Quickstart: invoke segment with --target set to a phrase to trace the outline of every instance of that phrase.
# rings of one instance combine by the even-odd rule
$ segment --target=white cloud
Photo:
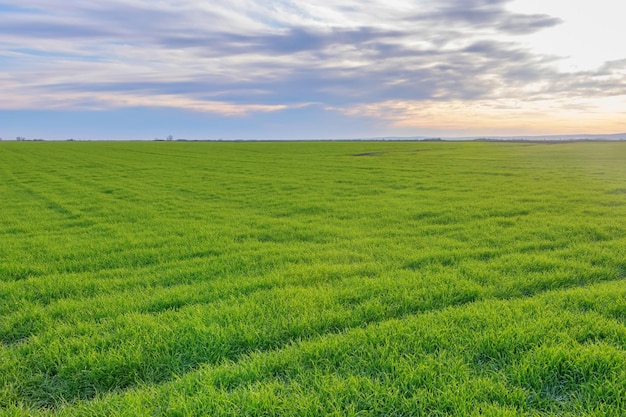
[[[560,16],[563,20],[563,24],[553,28],[530,35],[526,41],[536,52],[559,55],[565,58],[560,63],[560,68],[565,71],[575,71],[595,69],[608,61],[626,58],[626,50],[620,45],[626,37],[626,26],[624,22],[623,4],[614,0],[596,0],[592,1],[584,0],[516,0],[508,7],[516,12],[525,13],[541,12]]]
[[[291,109],[315,101],[342,113],[380,119],[394,126],[419,128],[440,123],[460,129],[489,123],[499,129],[524,128],[520,121],[535,117],[547,126],[551,117],[558,123],[571,117],[583,124],[584,114],[567,108],[568,103],[582,104],[614,118],[620,110],[604,104],[608,97],[623,98],[626,79],[621,49],[615,47],[615,35],[624,35],[612,0],[599,0],[606,10],[599,12],[579,0],[575,8],[570,1],[508,0],[444,0],[440,1],[376,0],[333,2],[326,0],[299,2],[292,0],[177,1],[117,0],[86,2],[79,0],[23,0],[7,3],[31,11],[13,11],[0,14],[0,58],[4,71],[0,92],[3,108],[108,108],[132,106],[167,106],[234,116]],[[587,12],[610,23],[603,29],[594,23],[593,30],[581,31]],[[558,55],[569,55],[568,61],[556,59]],[[590,113],[588,119],[604,119]],[[610,58],[613,64],[601,65]]]

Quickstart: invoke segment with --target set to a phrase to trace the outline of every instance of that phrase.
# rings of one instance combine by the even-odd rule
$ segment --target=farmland
[[[115,142],[2,143],[0,152],[0,415],[22,416],[147,415],[289,415],[386,416],[399,415],[583,416],[626,415],[626,143],[523,143],[311,142],[267,143]]]

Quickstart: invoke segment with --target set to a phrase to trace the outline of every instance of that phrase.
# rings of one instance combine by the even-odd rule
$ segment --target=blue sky
[[[0,138],[13,139],[17,136],[50,139],[151,139],[168,136],[192,139],[287,139],[419,136],[528,135],[626,132],[626,29],[620,2],[613,0],[347,0],[342,2],[274,0],[195,1],[105,0],[93,3],[80,0],[0,0]]]

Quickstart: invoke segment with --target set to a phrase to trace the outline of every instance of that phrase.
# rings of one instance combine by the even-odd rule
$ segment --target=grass
[[[557,145],[513,143],[1,143],[0,146],[0,416],[152,415],[356,415],[618,416],[626,414],[626,143],[570,143]]]

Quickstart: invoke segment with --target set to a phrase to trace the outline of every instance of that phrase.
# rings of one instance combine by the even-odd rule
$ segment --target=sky
[[[622,2],[617,0],[363,0],[176,0],[0,0],[0,138],[111,140],[150,140],[170,135],[178,139],[328,139],[409,136],[444,137],[494,135],[603,134],[626,132],[626,27]]]

